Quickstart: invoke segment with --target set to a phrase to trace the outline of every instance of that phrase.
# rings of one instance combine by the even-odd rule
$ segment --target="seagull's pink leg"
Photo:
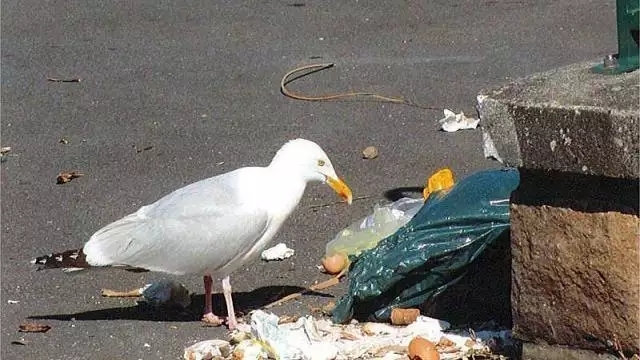
[[[208,324],[215,326],[220,326],[224,321],[212,313],[212,285],[213,281],[210,275],[204,275],[205,301],[205,307],[204,314],[202,318],[202,321]]]
[[[227,319],[228,330],[232,330],[236,328],[238,324],[236,319],[235,314],[232,297],[232,291],[230,281],[230,277],[228,276],[222,280],[223,292],[226,304],[228,316]]]

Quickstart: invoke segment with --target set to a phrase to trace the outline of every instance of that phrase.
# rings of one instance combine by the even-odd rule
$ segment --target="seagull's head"
[[[307,182],[316,181],[328,184],[335,192],[349,204],[352,204],[352,192],[348,185],[341,179],[337,175],[332,163],[322,148],[314,142],[298,138],[300,139],[291,140],[284,144],[276,154],[273,159],[270,166],[300,176]]]

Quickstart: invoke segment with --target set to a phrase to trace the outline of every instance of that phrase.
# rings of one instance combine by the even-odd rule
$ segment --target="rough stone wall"
[[[548,206],[533,206],[513,204],[512,209],[512,297],[514,334],[524,340],[536,342],[540,340],[553,344],[568,344],[586,349],[601,350],[608,348],[607,342],[617,338],[624,348],[638,352],[638,336],[640,307],[639,244],[638,234],[640,223],[636,215],[613,212],[584,212]]]

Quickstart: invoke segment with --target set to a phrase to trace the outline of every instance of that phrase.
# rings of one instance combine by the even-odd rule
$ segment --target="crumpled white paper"
[[[465,116],[463,112],[457,114],[448,109],[444,109],[444,113],[445,117],[440,120],[439,121],[443,130],[449,132],[453,132],[464,129],[475,129],[478,125],[481,119],[477,119],[470,117]]]
[[[283,260],[290,257],[294,255],[295,251],[293,249],[289,248],[284,243],[280,243],[270,248],[265,250],[261,254],[261,258],[266,261],[279,260]]]

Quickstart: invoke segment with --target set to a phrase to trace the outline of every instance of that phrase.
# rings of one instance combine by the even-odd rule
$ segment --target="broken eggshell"
[[[329,256],[325,256],[322,260],[322,265],[325,271],[329,274],[334,275],[339,273],[347,266],[348,262],[347,256],[342,253],[336,253]]]
[[[434,343],[417,335],[409,344],[408,349],[408,355],[411,360],[439,360],[440,358],[439,354]]]

